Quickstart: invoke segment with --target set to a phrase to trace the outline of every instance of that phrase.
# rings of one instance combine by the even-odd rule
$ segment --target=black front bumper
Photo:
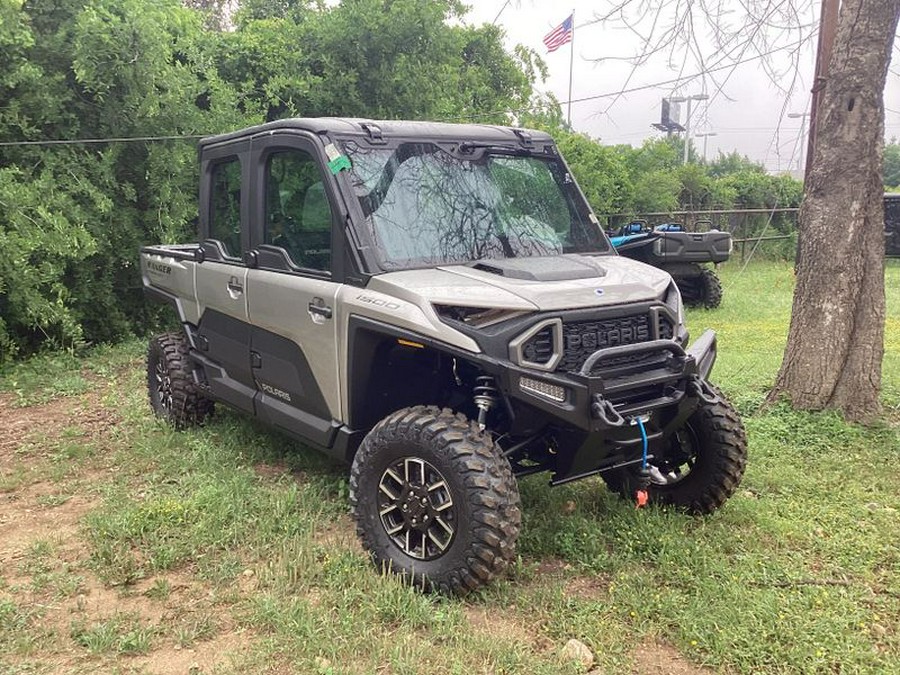
[[[513,366],[505,370],[502,376],[505,391],[510,397],[547,413],[561,423],[593,434],[623,427],[626,419],[651,413],[655,410],[679,405],[686,398],[699,400],[708,394],[705,381],[714,364],[716,356],[716,336],[712,330],[708,330],[686,350],[673,340],[657,340],[629,345],[614,346],[596,351],[587,359],[578,373],[561,374],[545,373]],[[563,400],[535,391],[534,381],[565,391]],[[639,361],[632,365],[606,365],[620,363],[630,357],[638,357]]]
[[[542,411],[550,421],[547,438],[552,437],[556,450],[551,466],[543,467],[553,471],[552,484],[560,484],[609,470],[642,462],[644,451],[642,437],[636,421],[639,417],[647,435],[649,458],[664,450],[670,440],[703,401],[714,401],[717,395],[706,381],[716,359],[716,335],[709,329],[686,350],[673,340],[658,340],[597,350],[587,359],[579,372],[558,376],[510,367],[503,375],[506,393],[510,398]],[[528,388],[528,380],[539,381],[565,388],[565,400],[553,400]],[[526,468],[519,473],[532,473],[531,468]]]

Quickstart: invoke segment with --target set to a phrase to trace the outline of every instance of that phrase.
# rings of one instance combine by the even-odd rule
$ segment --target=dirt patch
[[[40,506],[39,501],[42,496],[53,494],[56,487],[51,483],[39,483],[22,490],[7,494],[0,494],[0,569],[6,569],[8,565],[22,558],[30,547],[37,542],[46,541],[55,547],[67,548],[76,541],[80,520],[94,505],[93,500],[81,495],[72,496],[59,505],[52,507]]]
[[[176,644],[163,645],[146,656],[128,658],[128,666],[142,672],[160,675],[195,673],[208,673],[222,666],[230,665],[251,647],[251,636],[245,631],[219,634],[204,642],[200,642],[189,648],[179,648]]]
[[[42,436],[55,430],[73,424],[75,420],[71,410],[78,403],[77,399],[58,398],[42,405],[23,407],[16,407],[13,402],[15,397],[7,394],[0,394],[0,461],[6,461],[28,436]]]
[[[632,655],[634,666],[633,672],[640,675],[708,675],[714,671],[690,663],[674,648],[667,644],[659,642],[648,642],[635,649]]]
[[[29,459],[45,455],[47,447],[65,433],[71,433],[71,439],[97,440],[118,423],[118,418],[113,412],[101,404],[97,391],[80,396],[56,398],[44,404],[18,408],[14,403],[14,397],[8,394],[0,394],[0,474],[11,473],[23,458],[22,446],[28,442],[33,446],[27,454]]]
[[[533,576],[528,585],[537,585],[544,587],[551,584],[560,586],[565,597],[589,600],[599,600],[607,597],[610,580],[602,575],[587,575],[574,573],[572,565],[558,558],[546,558],[541,560],[533,571]]]
[[[330,522],[327,528],[318,531],[313,535],[313,539],[316,544],[325,548],[347,548],[358,554],[366,555],[357,535],[355,524],[349,515],[343,515]]]
[[[607,597],[610,583],[609,579],[601,575],[593,576],[578,575],[564,580],[564,593],[567,597],[578,598],[586,600],[599,600]]]
[[[545,636],[535,627],[530,625],[521,617],[510,611],[509,607],[501,609],[476,605],[469,605],[464,608],[464,613],[470,626],[475,633],[484,635],[495,641],[510,643],[514,642],[527,643],[535,652],[545,652],[553,649],[553,642]]]
[[[254,464],[254,472],[259,476],[266,479],[276,479],[284,475],[290,474],[290,470],[284,463],[276,463],[272,464],[261,462]]]
[[[0,598],[11,600],[36,623],[27,630],[38,640],[39,650],[29,656],[7,655],[8,663],[55,673],[103,671],[161,673],[205,673],[236,666],[252,649],[252,634],[236,626],[230,612],[190,570],[174,570],[126,587],[108,587],[94,575],[89,565],[90,551],[80,529],[85,516],[100,503],[95,486],[109,479],[109,470],[97,453],[110,443],[120,416],[101,401],[103,386],[94,391],[26,407],[16,407],[14,396],[0,393],[0,478],[5,479],[0,497]],[[119,626],[110,630],[130,630],[131,624],[151,633],[150,653],[135,656],[115,655],[115,650],[93,656],[73,638],[73,630],[90,630],[103,625]],[[322,536],[345,542],[345,533],[353,531],[340,522]],[[291,472],[284,466],[273,466],[259,471],[268,478]]]

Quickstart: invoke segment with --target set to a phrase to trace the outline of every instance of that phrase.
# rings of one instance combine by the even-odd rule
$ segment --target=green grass
[[[73,622],[71,628],[71,636],[75,643],[87,650],[91,655],[113,654],[143,654],[148,652],[151,646],[153,638],[158,631],[151,627],[145,626],[138,617],[116,614],[112,618],[88,625],[81,621]]]
[[[694,337],[709,326],[719,333],[719,358],[713,377],[742,411],[750,440],[750,461],[742,487],[723,509],[708,518],[693,518],[657,507],[640,511],[612,496],[597,479],[551,489],[541,475],[521,481],[524,523],[517,564],[507,577],[467,600],[430,597],[376,572],[354,543],[347,503],[346,470],[254,422],[222,409],[206,427],[177,434],[149,416],[140,361],[143,346],[135,342],[93,353],[84,361],[66,366],[113,388],[103,401],[121,418],[104,459],[114,469],[92,488],[102,500],[82,521],[91,573],[112,586],[146,583],[145,597],[162,604],[175,592],[164,575],[175,572],[195,578],[214,605],[162,628],[125,614],[73,623],[69,638],[82,651],[110,658],[151,651],[164,639],[186,647],[212,638],[231,624],[253,636],[252,648],[235,673],[274,663],[300,673],[574,673],[578,670],[557,660],[559,649],[571,637],[590,645],[603,672],[628,671],[635,646],[663,639],[694,663],[730,672],[900,672],[900,487],[895,468],[900,460],[898,429],[887,424],[866,428],[844,423],[835,413],[803,414],[783,405],[761,407],[779,365],[787,330],[793,275],[787,264],[753,263],[741,275],[737,263],[721,268],[726,300],[718,311],[690,310],[687,321]],[[887,271],[888,309],[883,399],[889,415],[900,406],[900,266],[891,262]],[[39,360],[11,369],[0,387],[19,392],[20,401],[39,402],[72,391],[55,383],[75,380],[51,358],[47,377]],[[0,597],[0,649],[39,658],[27,645],[40,626],[39,610]],[[23,564],[50,586],[52,550],[39,542]]]

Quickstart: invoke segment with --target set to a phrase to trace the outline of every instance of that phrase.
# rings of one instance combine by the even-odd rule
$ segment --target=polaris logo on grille
[[[566,336],[566,350],[597,349],[646,341],[650,339],[649,325],[643,324],[635,325],[619,326],[607,329],[568,332]]]

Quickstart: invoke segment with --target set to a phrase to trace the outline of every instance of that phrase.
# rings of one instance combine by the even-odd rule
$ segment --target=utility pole
[[[710,97],[706,94],[696,94],[685,97],[670,97],[668,100],[675,103],[687,102],[687,108],[685,124],[685,131],[683,157],[683,164],[687,165],[689,158],[690,128],[692,101],[706,100]]]
[[[804,165],[803,161],[804,155],[803,145],[806,140],[805,136],[806,132],[806,123],[807,119],[812,114],[809,112],[805,112],[799,113],[794,112],[788,113],[787,117],[793,119],[800,118],[801,120],[800,141],[799,139],[800,147],[800,155],[797,160],[797,171],[799,172]]]
[[[837,23],[840,5],[840,0],[822,0],[814,85],[812,89],[812,99],[809,114],[810,121],[804,179],[808,178],[814,155],[817,131],[817,111],[821,97],[821,91],[826,85],[829,65],[837,27]]]
[[[696,138],[703,138],[703,150],[702,157],[705,164],[707,157],[707,149],[708,137],[713,136],[717,136],[717,132],[705,132],[696,134]]]
[[[572,23],[571,30],[570,53],[570,64],[569,83],[568,96],[567,119],[567,124],[571,132],[571,122],[572,90],[573,76],[574,54],[575,26],[574,18],[575,12],[574,7],[570,19]]]

